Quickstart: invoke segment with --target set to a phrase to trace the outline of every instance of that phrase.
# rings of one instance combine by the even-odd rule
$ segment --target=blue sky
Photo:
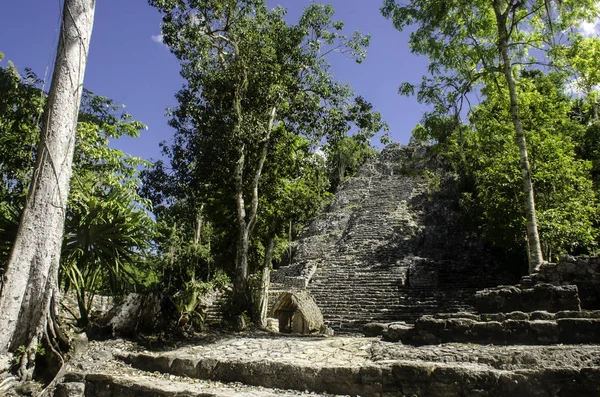
[[[84,85],[93,92],[110,98],[125,105],[128,112],[149,126],[139,139],[121,139],[113,144],[128,153],[148,159],[160,157],[159,142],[170,139],[174,132],[167,124],[165,108],[176,105],[174,95],[182,85],[178,63],[165,46],[151,38],[160,34],[160,14],[144,0],[98,0],[96,6],[95,22]],[[332,3],[336,10],[336,19],[343,20],[349,34],[355,30],[373,35],[366,60],[360,65],[338,54],[331,59],[333,73],[337,80],[349,83],[357,94],[372,102],[390,126],[391,137],[395,142],[407,143],[412,129],[418,122],[425,108],[417,103],[415,99],[402,97],[397,94],[398,85],[405,80],[417,83],[426,70],[427,59],[411,55],[407,45],[408,33],[396,31],[390,22],[380,15],[381,0],[332,0],[324,3]],[[48,66],[53,65],[62,0],[19,0],[4,2],[0,16],[0,50],[6,57],[2,64],[6,66],[6,60],[12,60],[20,70],[28,66],[43,79]],[[288,20],[295,21],[310,0],[266,0],[270,8],[280,4],[289,9]]]

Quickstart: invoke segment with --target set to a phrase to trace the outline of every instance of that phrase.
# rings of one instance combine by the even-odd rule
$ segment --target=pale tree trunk
[[[43,127],[33,176],[18,232],[5,273],[5,280],[0,297],[0,354],[15,350],[20,346],[25,346],[29,351],[22,361],[21,376],[26,379],[31,376],[36,347],[53,327],[51,323],[55,300],[58,294],[57,278],[63,233],[64,221],[70,182],[78,111],[81,96],[84,73],[93,23],[95,0],[65,0],[62,19],[62,25],[52,82],[48,99],[47,117]]]
[[[339,154],[338,167],[338,186],[343,182],[345,175],[345,169],[346,167],[345,162],[343,159],[343,155],[341,154]]]
[[[197,212],[194,227],[194,238],[193,242],[195,246],[201,244],[201,236],[203,224],[203,213],[204,205],[202,204]]]
[[[598,105],[598,98],[594,95],[593,94],[593,87],[588,85],[587,89],[586,87],[586,92],[589,99],[590,95],[592,98],[592,102],[593,118],[595,122],[599,121],[600,117]]]
[[[237,300],[238,298],[246,293],[247,263],[248,237],[248,231],[246,219],[246,213],[243,186],[243,176],[245,165],[245,156],[244,149],[242,146],[241,154],[236,165],[236,200],[238,236],[236,251],[236,271],[234,285]]]
[[[275,242],[275,238],[273,235],[269,240],[264,260],[258,299],[258,303],[256,313],[256,319],[261,328],[266,328],[267,326],[268,297],[269,291],[271,266]]]
[[[291,219],[289,223],[288,234],[288,258],[290,265],[292,262],[292,252],[293,254],[292,245],[292,228],[293,222]]]
[[[508,44],[507,19],[513,7],[517,7],[516,3],[509,2],[509,7],[503,11],[502,6],[502,1],[498,0],[494,0],[494,8],[499,36],[498,39],[498,46],[502,60],[503,71],[507,82],[510,96],[510,111],[516,134],[516,141],[519,149],[520,159],[520,166],[523,180],[524,203],[526,218],[526,222],[528,250],[529,274],[533,273],[543,263],[543,256],[538,232],[531,169],[528,157],[526,141],[523,126],[520,118],[516,83],[514,77],[508,50]]]
[[[269,113],[269,118],[266,133],[262,143],[258,163],[256,167],[252,181],[251,190],[251,200],[248,212],[246,212],[246,201],[244,197],[244,185],[245,151],[243,145],[236,166],[236,199],[238,236],[236,254],[236,273],[234,283],[235,292],[237,304],[241,306],[246,306],[248,301],[247,291],[248,259],[249,238],[257,219],[258,206],[259,200],[259,184],[267,154],[276,115],[276,107],[272,107]]]

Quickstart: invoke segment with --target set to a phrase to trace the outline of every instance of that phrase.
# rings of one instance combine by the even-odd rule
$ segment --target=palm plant
[[[142,259],[145,252],[149,247],[149,241],[153,233],[153,223],[144,205],[140,204],[140,199],[135,191],[115,186],[109,187],[91,178],[80,178],[74,182],[66,224],[66,231],[61,262],[62,276],[66,290],[72,289],[75,293],[80,314],[78,321],[82,327],[89,323],[93,299],[96,294],[108,292],[117,297],[138,284],[133,270]]]

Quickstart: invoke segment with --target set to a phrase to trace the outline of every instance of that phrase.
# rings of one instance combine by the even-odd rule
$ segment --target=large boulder
[[[120,336],[131,336],[137,333],[153,333],[164,329],[168,323],[173,311],[168,309],[168,300],[164,299],[161,295],[153,294],[143,294],[131,293],[124,298],[122,302],[116,305],[95,325],[88,330],[89,337],[98,338]]]

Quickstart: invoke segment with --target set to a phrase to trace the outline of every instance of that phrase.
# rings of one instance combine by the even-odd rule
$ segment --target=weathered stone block
[[[555,315],[555,319],[570,318],[588,318],[588,316],[587,312],[582,311],[564,310],[566,311],[561,311],[556,313]]]
[[[360,369],[353,367],[323,367],[320,372],[320,385],[318,389],[331,393],[338,394],[345,393],[353,395],[360,395],[362,392],[361,378],[359,373]]]
[[[536,344],[554,344],[558,343],[559,339],[559,329],[557,324],[555,321],[541,320],[537,320],[530,323],[531,332],[534,338]]]
[[[213,358],[202,358],[198,363],[196,369],[196,374],[199,379],[207,379],[205,380],[216,379],[214,371],[218,364],[217,360]]]
[[[392,376],[397,385],[414,384],[426,384],[429,379],[430,374],[435,367],[427,364],[415,364],[398,362],[393,364],[392,365]],[[404,387],[402,389],[404,392]]]
[[[444,329],[446,325],[446,320],[436,319],[431,316],[423,316],[416,321],[415,326],[415,332],[430,332],[440,334]]]
[[[529,320],[529,315],[526,313],[519,311],[513,311],[515,312],[506,313],[505,318],[507,320]]]
[[[442,343],[443,341],[441,333],[435,333],[424,331],[417,332],[413,331],[414,332],[407,334],[411,337],[409,339],[411,344],[417,345],[433,345]]]
[[[505,331],[506,339],[506,343],[511,344],[535,344],[535,338],[531,334],[531,327],[529,321],[521,320],[505,320],[502,324]]]
[[[174,358],[169,356],[155,356],[148,354],[133,354],[126,357],[122,357],[125,362],[129,362],[135,367],[143,370],[152,371],[152,372],[157,371],[165,373],[169,372]]]
[[[200,360],[192,357],[183,357],[181,358],[176,358],[172,361],[171,368],[169,372],[176,375],[194,378],[198,376],[197,366]]]
[[[113,307],[104,317],[99,320],[100,327],[93,332],[89,331],[91,337],[95,334],[101,337],[106,333],[113,336],[120,335],[131,336],[138,332],[146,332],[151,333],[163,329],[169,318],[173,313],[163,310],[163,297],[158,294],[148,294],[144,295],[135,293],[129,293],[120,304]]]
[[[364,387],[363,391],[364,395],[376,395],[380,394],[383,390],[383,373],[381,367],[371,366],[360,367],[359,375],[360,377],[360,382]]]
[[[383,335],[384,331],[388,328],[389,324],[379,323],[369,323],[364,325],[363,330],[363,334],[368,337],[374,337]]]
[[[62,382],[65,383],[84,383],[85,381],[85,374],[80,372],[69,372],[64,375]]]
[[[480,321],[480,315],[472,313],[464,312],[459,312],[455,313],[436,313],[433,317],[437,319],[470,319],[476,321]]]
[[[522,289],[515,286],[501,287],[479,291],[476,294],[475,301],[477,310],[482,313],[488,313],[511,312],[515,311],[528,312],[543,310],[551,312],[555,312],[563,310],[580,310],[580,304],[577,287],[576,285],[557,286],[550,284],[538,284],[531,288]]]
[[[392,342],[406,341],[406,340],[410,339],[410,336],[413,331],[414,327],[411,325],[400,323],[391,323],[388,327],[383,334],[384,340]]]
[[[559,331],[559,342],[567,344],[585,344],[600,343],[600,319],[569,318],[557,319]]]
[[[54,397],[84,397],[85,393],[85,383],[73,382],[69,382],[67,383],[62,383],[57,385],[55,392]]]
[[[496,321],[489,321],[487,322],[477,322],[473,324],[472,328],[472,332],[474,336],[474,341],[472,341],[476,343],[491,344],[501,344],[505,343],[506,336],[505,335],[504,329],[501,323]]]
[[[442,342],[452,342],[467,343],[472,342],[473,338],[473,333],[472,328],[476,321],[469,319],[446,319],[446,325],[442,335]]]
[[[481,321],[486,321],[486,322],[490,321],[499,322],[505,321],[506,317],[504,313],[484,313],[480,315]]]
[[[550,313],[546,311],[535,311],[530,314],[530,320],[534,321],[537,320],[553,320],[555,319],[555,315],[554,313]]]

